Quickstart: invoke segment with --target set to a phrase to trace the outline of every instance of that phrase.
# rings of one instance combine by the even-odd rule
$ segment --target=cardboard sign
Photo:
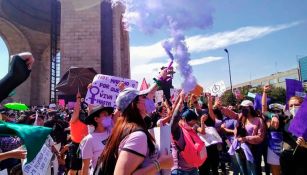
[[[117,86],[120,82],[124,82],[126,88],[127,87],[138,88],[138,82],[134,80],[127,79],[119,77],[112,76],[100,74],[97,74],[94,78],[93,83],[92,81],[92,86],[88,91],[85,100],[88,104],[99,105],[101,105],[111,107],[115,107],[115,101],[120,91],[118,87]]]
[[[158,90],[160,91],[156,91],[155,94],[155,103],[163,102],[163,98],[164,94],[163,95],[163,90]]]
[[[155,139],[160,151],[160,154],[163,151],[167,150],[169,156],[171,153],[171,127],[168,125],[164,125],[166,126],[159,127],[155,127],[153,130],[153,134],[155,138]],[[170,174],[170,170],[162,170],[161,174],[163,175],[167,175]]]
[[[222,81],[220,81],[215,83],[207,89],[207,92],[211,93],[212,96],[216,96],[220,97],[226,90],[226,87],[224,82]]]
[[[49,165],[50,161],[52,157],[52,153],[50,149],[45,145],[44,144],[42,148],[40,151],[37,155],[34,160],[27,164],[23,164],[22,168],[23,172],[24,175],[43,175],[47,174],[47,169]]]
[[[214,144],[221,143],[222,143],[222,140],[216,129],[213,127],[206,127],[205,129],[205,133],[207,134],[200,134],[198,133],[199,136],[201,140],[205,142],[206,147]]]

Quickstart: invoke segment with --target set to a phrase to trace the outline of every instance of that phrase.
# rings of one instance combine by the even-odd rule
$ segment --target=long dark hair
[[[124,137],[137,130],[143,130],[147,136],[147,141],[150,155],[151,153],[152,155],[155,151],[154,139],[150,134],[147,129],[144,121],[137,107],[137,104],[139,100],[137,96],[133,102],[129,105],[117,120],[109,139],[102,153],[101,159],[98,163],[97,165],[99,172],[99,174],[113,174],[118,157],[118,150],[120,143]]]

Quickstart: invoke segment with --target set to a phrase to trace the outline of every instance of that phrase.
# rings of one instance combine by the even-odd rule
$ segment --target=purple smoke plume
[[[213,8],[208,4],[209,0],[173,0],[169,1],[161,0],[112,0],[113,6],[120,2],[126,6],[126,10],[124,14],[123,22],[125,23],[126,29],[130,29],[132,25],[135,26],[141,31],[147,33],[151,33],[161,28],[166,27],[170,28],[172,39],[163,42],[162,45],[168,55],[172,61],[170,62],[169,67],[173,62],[174,59],[178,64],[177,68],[184,79],[182,85],[184,92],[188,92],[194,89],[197,83],[196,78],[192,75],[193,71],[191,65],[189,65],[190,57],[183,32],[181,31],[192,28],[199,28],[203,29],[213,24],[212,16]]]
[[[173,21],[176,21],[178,26],[181,30],[184,30],[197,27],[203,29],[213,24],[213,16],[212,18],[213,9],[210,5],[208,0],[149,0],[111,0],[114,7],[118,3],[122,3],[126,8],[124,15],[124,21],[127,28],[131,28],[132,26],[136,26],[138,30],[147,33],[151,33],[163,27],[168,27],[169,23],[168,18],[171,17]]]

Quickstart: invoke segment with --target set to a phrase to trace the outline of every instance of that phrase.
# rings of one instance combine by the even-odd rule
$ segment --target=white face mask
[[[296,115],[298,110],[299,110],[299,107],[293,107],[290,109],[290,113],[291,113],[294,118],[295,116]]]

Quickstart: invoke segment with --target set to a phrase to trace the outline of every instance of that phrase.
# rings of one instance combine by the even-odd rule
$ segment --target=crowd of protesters
[[[219,98],[207,93],[202,93],[197,96],[188,92],[181,91],[178,97],[173,101],[167,99],[155,104],[155,110],[149,110],[148,101],[153,101],[152,96],[159,87],[159,81],[165,80],[169,70],[165,67],[159,74],[154,85],[148,89],[141,91],[131,88],[125,88],[123,84],[119,84],[120,92],[116,100],[116,108],[105,106],[95,106],[85,103],[80,93],[76,94],[76,102],[73,109],[53,104],[48,106],[34,107],[27,111],[13,111],[5,108],[1,109],[1,120],[12,123],[42,126],[52,128],[51,136],[54,142],[52,149],[53,155],[47,174],[79,174],[83,175],[94,174],[158,174],[162,172],[168,174],[176,175],[219,174],[229,174],[231,170],[233,174],[250,175],[261,175],[263,170],[262,162],[265,163],[264,174],[307,175],[307,143],[303,137],[296,137],[288,131],[288,127],[303,102],[303,98],[294,96],[288,101],[289,113],[285,109],[285,104],[272,103],[267,105],[267,92],[271,89],[267,85],[263,87],[262,102],[261,110],[255,110],[253,102],[249,100],[243,99],[237,105],[229,106],[224,106]],[[22,141],[16,136],[0,136],[0,170],[6,169],[11,174],[21,174],[21,159],[25,159],[26,151],[21,149]],[[171,130],[171,139],[170,150],[159,150],[154,137],[150,134],[149,128],[169,126]],[[208,145],[200,138],[205,135],[208,128],[216,130],[222,141]],[[195,153],[193,146],[197,147]]]

